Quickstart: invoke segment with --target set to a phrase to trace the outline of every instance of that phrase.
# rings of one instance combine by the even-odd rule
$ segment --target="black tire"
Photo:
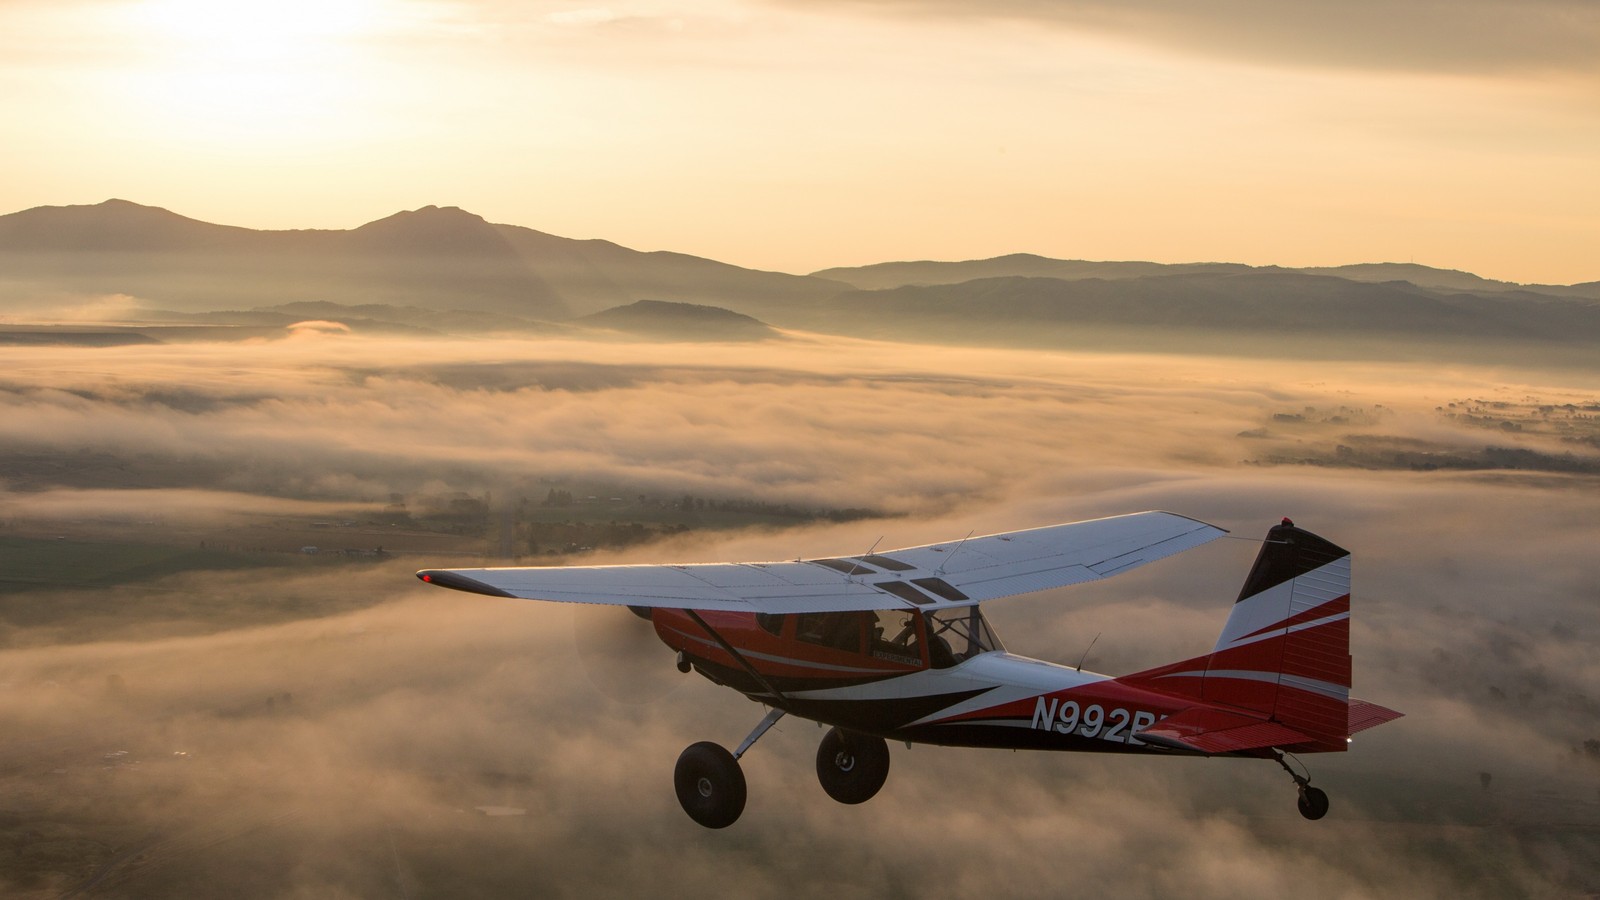
[[[738,762],[728,750],[713,742],[698,742],[686,748],[677,760],[674,776],[674,786],[680,804],[689,817],[704,827],[716,829],[726,827],[739,819],[746,802],[747,792],[745,779]]]
[[[817,753],[816,765],[819,782],[830,797],[843,804],[860,804],[872,798],[885,783],[891,759],[886,743],[882,738],[831,728],[822,740]]]
[[[1309,820],[1318,820],[1324,817],[1330,808],[1329,800],[1325,792],[1317,788],[1306,786],[1300,793],[1297,805],[1302,816]]]

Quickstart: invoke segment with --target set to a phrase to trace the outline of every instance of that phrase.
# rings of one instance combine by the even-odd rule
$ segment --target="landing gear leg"
[[[726,827],[736,821],[742,813],[747,797],[747,787],[738,759],[785,714],[782,709],[773,708],[733,753],[713,742],[699,742],[686,748],[678,759],[674,774],[674,786],[680,805],[693,820],[704,827],[716,829]]]
[[[744,740],[733,753],[735,759],[741,758],[748,749],[761,737],[780,719],[785,715],[785,710],[778,708],[772,708],[755,728]]]
[[[1309,820],[1318,820],[1324,817],[1329,809],[1329,799],[1325,792],[1310,785],[1309,775],[1302,775],[1294,771],[1286,761],[1283,752],[1273,749],[1274,758],[1296,783],[1298,791],[1297,807],[1302,816]]]

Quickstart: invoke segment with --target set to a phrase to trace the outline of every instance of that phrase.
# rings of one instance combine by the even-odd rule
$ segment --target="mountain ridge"
[[[939,285],[915,285],[840,294],[809,312],[815,319],[798,327],[829,321],[852,322],[852,336],[949,344],[1284,356],[1304,358],[1355,358],[1456,359],[1594,367],[1600,342],[1600,301],[1523,292],[1454,293],[1431,290],[1406,282],[1366,282],[1286,271],[1164,275],[1122,279],[1064,279],[1010,276]]]
[[[129,295],[143,307],[185,314],[247,310],[322,310],[364,322],[364,329],[433,329],[449,333],[549,333],[604,326],[604,319],[579,321],[604,311],[638,335],[709,334],[706,307],[770,327],[895,340],[1034,346],[1152,348],[1207,352],[1243,345],[1251,353],[1353,355],[1432,347],[1448,358],[1472,341],[1477,358],[1535,359],[1548,351],[1586,362],[1600,342],[1600,282],[1554,287],[1497,282],[1464,272],[1394,262],[1306,268],[1218,263],[1058,260],[1027,253],[958,262],[901,262],[799,275],[753,270],[672,251],[637,251],[607,240],[564,238],[522,226],[495,224],[458,207],[426,206],[396,213],[348,230],[259,231],[203,222],[157,208],[114,199],[94,206],[40,207],[0,217],[0,312],[30,297]]]
[[[767,308],[828,296],[849,286],[812,277],[760,271],[671,251],[636,251],[608,241],[564,238],[520,226],[495,224],[457,207],[428,206],[399,212],[348,230],[257,230],[204,222],[160,208],[111,199],[96,205],[38,207],[0,216],[0,261],[12,281],[62,292],[133,295],[153,306],[193,311],[344,298],[359,304],[430,305],[447,296],[453,308],[545,319],[563,319],[645,299],[716,304],[727,302]]]
[[[813,275],[850,284],[862,290],[961,283],[990,277],[1049,277],[1064,280],[1102,279],[1117,280],[1160,275],[1291,272],[1310,275],[1328,275],[1361,282],[1407,281],[1421,287],[1454,290],[1507,292],[1524,291],[1560,296],[1600,299],[1600,281],[1568,285],[1524,284],[1488,279],[1466,271],[1438,268],[1412,263],[1365,263],[1315,267],[1259,266],[1224,262],[1158,263],[1143,261],[1099,261],[1053,258],[1024,252],[983,259],[954,261],[901,261],[817,270]]]

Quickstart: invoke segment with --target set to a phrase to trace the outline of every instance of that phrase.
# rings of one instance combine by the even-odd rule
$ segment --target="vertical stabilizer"
[[[1270,530],[1207,664],[1202,699],[1263,713],[1273,720],[1323,740],[1343,742],[1347,734],[1351,662],[1349,652],[1350,552],[1286,520]]]

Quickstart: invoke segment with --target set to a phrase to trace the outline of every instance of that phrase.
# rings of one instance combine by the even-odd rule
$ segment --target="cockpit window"
[[[775,636],[780,636],[783,627],[785,616],[781,614],[771,613],[756,613],[755,618],[756,622],[762,629]]]

